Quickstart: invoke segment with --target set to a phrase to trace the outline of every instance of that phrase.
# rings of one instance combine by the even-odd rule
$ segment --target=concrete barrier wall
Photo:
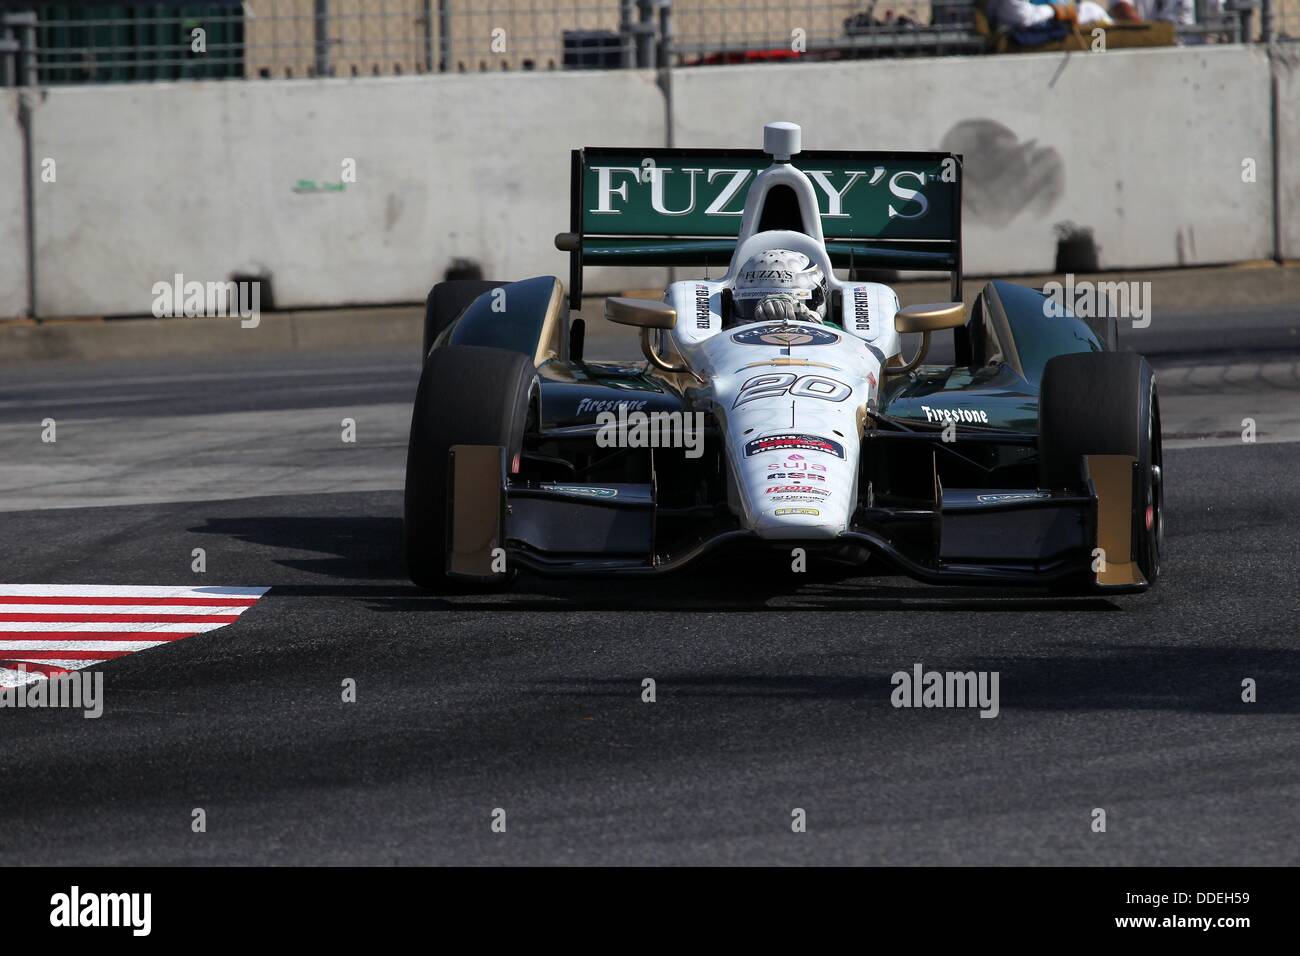
[[[28,296],[26,236],[25,228],[23,160],[22,137],[19,122],[19,93],[9,90],[0,92],[0,317],[11,317],[26,313]]]
[[[52,89],[35,116],[35,156],[57,158],[58,185],[37,190],[38,308],[43,315],[149,313],[153,300],[151,286],[180,272],[188,279],[219,281],[236,272],[270,275],[277,306],[327,306],[421,300],[454,255],[476,258],[492,279],[563,271],[568,259],[552,247],[553,234],[568,229],[569,149],[593,139],[624,146],[664,141],[662,97],[648,73],[537,75],[517,74],[323,81],[269,81]],[[356,183],[343,182],[343,160],[356,160]]]
[[[35,201],[40,315],[148,313],[153,283],[174,276],[215,282],[235,273],[269,274],[280,308],[418,301],[456,255],[475,258],[492,279],[550,272],[567,277],[566,258],[552,248],[552,236],[568,227],[569,149],[582,145],[654,145],[664,143],[664,101],[650,73],[618,72],[271,81],[52,89],[36,108],[34,155],[57,159],[58,183],[38,185]],[[1026,273],[1052,270],[1058,222],[1092,228],[1104,269],[1162,267],[1268,258],[1272,251],[1269,64],[1264,52],[1242,47],[687,69],[673,73],[678,146],[757,146],[763,121],[786,117],[804,125],[806,148],[952,149],[967,154],[965,262],[971,273]],[[656,284],[661,271],[588,274],[591,291]],[[0,312],[12,314],[11,276],[0,270]],[[10,132],[0,128],[0,169],[9,177]],[[1283,102],[1299,117],[1297,79],[1290,77]],[[1241,182],[1244,158],[1257,160],[1257,183]],[[1298,157],[1297,120],[1290,121],[1286,156]],[[1295,215],[1287,227],[1292,256],[1300,247]],[[343,160],[356,159],[356,182],[343,182]],[[1295,163],[1288,172],[1293,211],[1299,187]]]
[[[1190,48],[805,65],[786,72],[759,68],[712,68],[676,74],[676,138],[682,146],[752,141],[765,116],[795,119],[805,127],[805,148],[945,149],[965,154],[964,229],[966,270],[975,273],[1049,272],[1054,268],[1055,225],[1066,221],[1093,229],[1103,269],[1219,263],[1271,256],[1270,131],[1266,54],[1246,47]],[[1241,161],[1246,156],[1258,159],[1258,183],[1249,187],[1241,182]]]

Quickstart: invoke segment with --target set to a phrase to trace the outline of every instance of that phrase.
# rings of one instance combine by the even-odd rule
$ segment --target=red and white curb
[[[270,589],[266,588],[58,585],[0,585],[0,686],[12,687],[108,661],[194,635],[213,631],[234,622]]]

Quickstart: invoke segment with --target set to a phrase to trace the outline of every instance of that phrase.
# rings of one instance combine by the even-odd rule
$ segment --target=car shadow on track
[[[1071,711],[1122,710],[1183,711],[1227,715],[1300,714],[1300,651],[1260,647],[1231,648],[1112,644],[1100,655],[1096,643],[1058,642],[1035,644],[1031,653],[949,658],[933,651],[924,655],[924,671],[999,672],[1001,710]],[[659,695],[714,698],[840,699],[878,703],[887,711],[895,671],[911,672],[911,665],[901,661],[896,670],[871,670],[853,675],[794,673],[784,674],[671,672],[653,674]],[[538,680],[532,692],[549,698],[566,697],[588,705],[595,698],[626,700],[647,675],[638,673],[615,677]],[[1243,702],[1240,680],[1247,675],[1266,691],[1254,703]]]
[[[870,578],[834,579],[824,575],[746,576],[702,573],[659,578],[617,579],[519,577],[508,590],[475,593],[439,594],[417,591],[371,604],[369,610],[402,612],[436,610],[509,613],[562,612],[682,612],[735,613],[812,611],[825,612],[852,612],[902,610],[920,612],[958,612],[1069,611],[1095,613],[1122,610],[1110,598],[1064,597],[1041,590],[1010,590],[961,587],[943,588],[922,585],[900,578]]]
[[[192,533],[221,535],[240,541],[284,550],[318,552],[324,557],[275,557],[271,562],[282,567],[331,577],[358,580],[382,580],[405,581],[405,576],[400,555],[401,519],[396,517],[352,516],[327,515],[311,516],[266,515],[241,517],[209,517],[204,525],[189,529]]]
[[[1039,589],[1023,589],[926,586],[900,577],[863,577],[861,569],[828,563],[794,574],[786,559],[743,563],[707,561],[664,577],[606,577],[552,578],[523,573],[507,590],[426,592],[408,583],[400,556],[401,518],[345,515],[211,517],[193,533],[219,535],[281,551],[318,553],[321,557],[273,556],[268,560],[279,567],[333,579],[322,583],[296,579],[271,584],[275,596],[333,597],[371,600],[370,610],[391,612],[469,610],[487,612],[661,611],[758,612],[817,611],[846,612],[903,610],[921,612],[1079,611],[1091,613],[1120,610],[1109,598],[1064,597]]]

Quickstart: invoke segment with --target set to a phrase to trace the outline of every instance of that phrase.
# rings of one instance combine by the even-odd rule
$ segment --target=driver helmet
[[[732,293],[734,317],[738,323],[761,321],[825,321],[828,307],[828,284],[822,268],[803,253],[781,249],[770,249],[752,256],[740,270]]]

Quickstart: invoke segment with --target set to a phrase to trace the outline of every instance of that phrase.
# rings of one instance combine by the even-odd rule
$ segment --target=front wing
[[[1133,557],[1132,504],[1135,499],[1137,462],[1130,456],[1086,456],[1081,463],[1080,487],[1074,491],[1044,491],[1036,489],[945,489],[935,475],[933,500],[922,507],[894,508],[860,503],[851,527],[834,540],[807,543],[808,549],[877,555],[900,572],[932,584],[1045,585],[1068,578],[1089,580],[1099,590],[1122,592],[1143,590],[1148,586]],[[449,456],[449,476],[447,573],[453,578],[488,582],[507,569],[521,567],[544,574],[654,575],[676,570],[719,548],[792,548],[800,542],[767,542],[739,526],[734,517],[720,509],[701,515],[691,539],[660,543],[654,483],[603,485],[520,482],[508,475],[504,448],[456,445]]]

